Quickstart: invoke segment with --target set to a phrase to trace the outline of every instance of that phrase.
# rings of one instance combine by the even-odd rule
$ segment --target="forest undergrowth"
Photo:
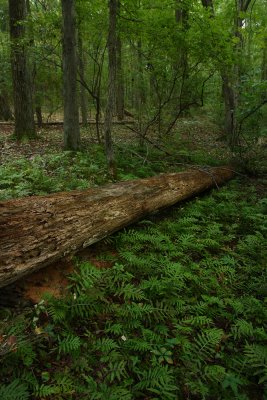
[[[267,375],[266,320],[267,276],[266,271],[267,249],[266,233],[267,229],[266,216],[267,201],[262,190],[262,181],[239,177],[227,185],[146,219],[106,239],[97,259],[108,262],[108,267],[100,269],[91,263],[77,259],[75,272],[69,277],[69,290],[64,298],[45,297],[40,303],[19,312],[7,308],[1,309],[0,336],[0,398],[4,400],[48,399],[101,400],[169,400],[174,399],[267,400]],[[1,199],[99,185],[107,181],[101,152],[96,145],[90,156],[80,153],[48,154],[44,157],[25,158],[7,163],[1,179]],[[157,152],[148,155],[145,151],[136,156],[136,149],[121,149],[118,167],[121,180],[146,176],[169,170],[176,170],[180,168],[173,160],[160,158]],[[191,155],[184,150],[185,162],[197,162]]]
[[[266,200],[259,198],[253,187],[247,187],[245,193],[241,182],[236,181],[219,190],[174,208],[163,217],[153,217],[111,237],[113,251],[102,252],[98,258],[110,261],[110,268],[100,269],[91,264],[77,260],[77,270],[70,278],[69,294],[63,299],[49,298],[18,315],[9,309],[2,310],[0,345],[1,355],[1,376],[0,397],[7,400],[42,399],[215,399],[264,399],[267,379],[266,326],[266,296],[267,292],[266,269]]]
[[[96,143],[95,132],[92,126],[82,130],[82,148],[80,152],[62,151],[62,132],[54,129],[43,129],[39,131],[38,139],[21,143],[14,140],[11,135],[10,126],[1,127],[0,138],[0,200],[33,195],[42,195],[59,191],[80,190],[101,185],[111,181],[108,175],[103,147]],[[209,126],[207,120],[182,120],[169,146],[168,140],[157,147],[159,141],[155,135],[149,136],[149,141],[141,148],[138,143],[140,138],[124,127],[116,127],[114,134],[115,151],[117,166],[117,180],[142,178],[165,172],[176,172],[192,166],[219,165],[229,163],[230,155],[224,143],[216,140],[219,136],[213,126]]]

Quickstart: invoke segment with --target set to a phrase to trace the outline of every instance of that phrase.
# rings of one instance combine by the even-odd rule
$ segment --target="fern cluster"
[[[94,186],[109,182],[109,176],[107,170],[105,155],[102,147],[98,145],[90,145],[90,153],[86,149],[75,154],[72,152],[52,151],[47,154],[37,155],[30,154],[18,159],[12,158],[8,160],[0,166],[0,200],[5,200],[11,198],[33,195],[42,195],[60,191],[77,190],[82,190]],[[166,165],[163,161],[158,161],[160,158],[159,151],[154,150],[150,152],[148,163],[147,154],[144,159],[136,156],[136,150],[132,154],[131,145],[116,151],[118,180],[123,180],[147,177],[163,171]],[[177,166],[173,169],[177,170]]]
[[[266,261],[267,257],[265,208],[266,202],[258,199],[255,192],[248,187],[246,195],[240,193],[238,183],[234,183],[230,186],[171,210],[164,218],[156,216],[114,236],[113,242],[116,247],[118,255],[110,268],[101,270],[88,263],[81,263],[70,279],[69,295],[64,299],[49,299],[38,314],[35,309],[35,317],[30,312],[16,321],[11,329],[8,320],[3,322],[0,348],[5,338],[14,337],[15,343],[2,357],[0,367],[2,382],[0,387],[1,399],[87,399],[116,400],[159,399],[163,400],[182,399],[233,400],[264,399],[267,382],[266,325]]]

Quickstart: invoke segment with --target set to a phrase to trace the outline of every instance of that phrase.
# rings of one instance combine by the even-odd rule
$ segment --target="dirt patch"
[[[107,244],[103,241],[78,252],[75,258],[63,258],[47,267],[35,272],[28,276],[13,284],[10,288],[6,288],[8,298],[9,292],[13,299],[10,305],[15,305],[22,299],[24,301],[36,304],[40,302],[45,294],[50,294],[58,298],[63,296],[67,293],[67,289],[70,284],[69,276],[75,271],[77,258],[80,262],[88,262],[98,268],[103,269],[109,268],[112,266],[117,255],[112,245]],[[100,259],[99,254],[104,254],[102,253],[109,254],[109,259]],[[17,293],[17,301],[13,302],[14,298],[11,293]],[[0,297],[0,305],[1,303],[1,295]]]

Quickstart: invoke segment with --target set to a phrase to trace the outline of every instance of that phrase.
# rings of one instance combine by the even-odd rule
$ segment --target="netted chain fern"
[[[14,320],[12,326],[5,324],[0,325],[0,351],[6,343],[15,343],[15,347],[2,356],[0,370],[3,381],[0,387],[0,398],[16,400],[54,398],[116,400],[154,399],[165,400],[190,398],[212,400],[255,400],[254,393],[262,399],[267,378],[265,345],[267,338],[265,324],[267,315],[265,298],[267,293],[266,260],[266,219],[263,214],[266,203],[257,200],[248,187],[247,199],[235,182],[230,188],[225,188],[172,210],[164,219],[156,216],[114,236],[111,241],[118,255],[100,254],[112,264],[106,269],[99,269],[87,262],[77,263],[77,269],[70,279],[70,290],[65,299],[48,299],[44,308],[33,321],[33,316],[27,314],[24,319]]]

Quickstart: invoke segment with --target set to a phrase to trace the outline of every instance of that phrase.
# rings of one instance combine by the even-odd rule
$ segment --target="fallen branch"
[[[45,196],[36,196],[0,202],[0,287],[7,285],[34,271],[42,268],[68,254],[73,253],[82,247],[86,247],[100,240],[110,234],[136,221],[149,213],[165,208],[214,186],[219,185],[232,178],[234,174],[230,168],[217,168],[205,170],[189,170],[185,172],[159,175],[154,177],[138,180],[126,181],[83,191],[64,192]]]

